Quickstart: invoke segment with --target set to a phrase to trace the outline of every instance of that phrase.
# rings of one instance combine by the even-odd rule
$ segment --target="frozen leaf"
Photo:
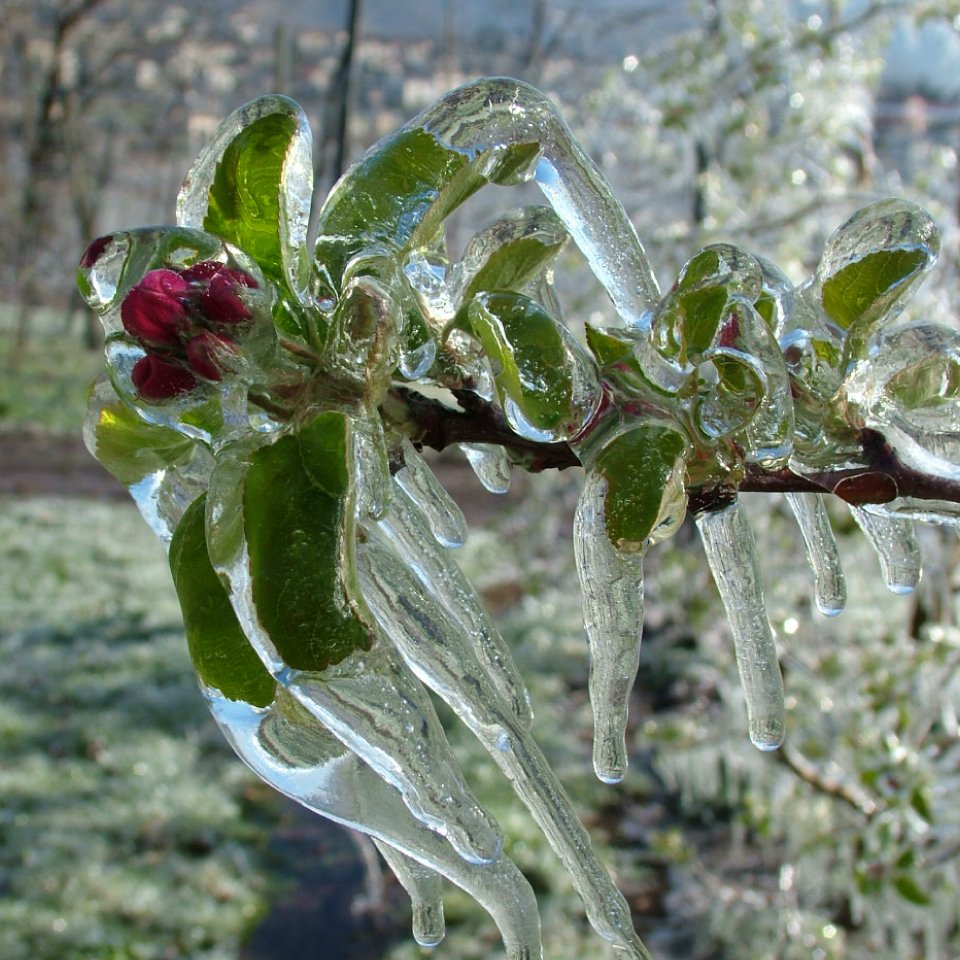
[[[274,701],[276,683],[250,645],[235,614],[228,594],[211,564],[207,550],[205,530],[205,497],[199,497],[188,509],[181,520],[170,544],[169,561],[183,616],[189,651],[196,671],[204,684],[218,691],[227,699],[245,702],[257,707],[265,707]]]
[[[598,402],[599,390],[592,364],[566,330],[536,302],[520,294],[495,292],[479,294],[471,303],[466,318],[468,331],[481,342],[494,370],[494,377],[507,418],[515,431],[529,438],[544,441],[561,440],[577,432]]]
[[[683,361],[697,363],[717,339],[721,323],[731,296],[754,301],[761,293],[761,274],[759,265],[749,254],[729,245],[714,245],[699,252],[684,265],[674,285],[662,301],[651,323],[651,333],[660,351]]]
[[[843,417],[855,427],[863,425],[879,431],[904,463],[921,473],[952,480],[960,478],[960,332],[926,322],[918,322],[879,332],[872,342],[869,357],[855,364],[844,383],[841,394]]]
[[[893,319],[933,265],[939,252],[939,233],[931,217],[919,207],[903,199],[891,199],[877,202],[860,210],[836,230],[828,240],[816,274],[822,307],[828,317],[847,335],[849,356],[862,356],[866,338],[876,325]]]
[[[508,290],[520,292],[549,266],[563,248],[568,238],[565,227],[551,208],[533,206],[522,208],[499,219],[470,240],[456,268],[455,288],[457,301],[463,310],[481,292]]]
[[[373,640],[361,600],[352,582],[354,532],[351,430],[347,416],[332,410],[319,415],[298,431],[258,450],[253,456],[243,486],[243,516],[256,616],[286,665],[298,670],[321,671],[355,651],[369,648]]]
[[[604,517],[608,538],[613,545],[625,552],[641,551],[648,542],[655,542],[673,534],[685,514],[686,501],[683,483],[685,440],[677,430],[664,426],[648,424],[623,431],[610,440],[592,458],[592,469],[605,480]]]
[[[312,140],[307,120],[299,105],[282,96],[267,96],[244,105],[224,121],[185,179],[177,204],[178,224],[203,229],[242,249],[255,260],[263,272],[274,281],[298,293],[305,292],[307,262],[305,247],[313,178]]]
[[[138,415],[134,408],[120,400],[110,383],[102,380],[91,393],[87,419],[84,426],[84,439],[91,454],[120,482],[128,486],[138,483],[151,474],[164,469],[186,463],[192,455],[195,443],[179,432],[168,427],[147,422]]]

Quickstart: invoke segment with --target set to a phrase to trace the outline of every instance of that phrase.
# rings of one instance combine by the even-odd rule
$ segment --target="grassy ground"
[[[38,429],[59,432],[79,432],[88,388],[103,369],[102,351],[82,349],[78,315],[69,321],[62,312],[39,310],[32,315],[28,345],[14,364],[11,357],[15,316],[11,308],[0,305],[0,429]]]
[[[258,863],[263,837],[252,802],[257,796],[252,779],[220,741],[197,691],[183,641],[178,610],[161,549],[132,507],[50,499],[0,502],[0,593],[3,615],[0,631],[0,795],[3,799],[0,815],[0,955],[7,960],[236,958],[242,937],[266,906],[264,874]]]

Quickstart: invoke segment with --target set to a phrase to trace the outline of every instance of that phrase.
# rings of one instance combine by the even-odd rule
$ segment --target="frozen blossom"
[[[898,316],[936,258],[939,238],[930,216],[906,201],[884,201],[861,210],[830,237],[815,275],[797,287],[764,258],[722,243],[695,253],[663,294],[624,208],[546,96],[521,82],[499,79],[464,85],[372,148],[338,182],[318,213],[316,247],[305,244],[312,186],[310,132],[300,107],[282,97],[260,98],[227,119],[184,182],[175,226],[127,231],[93,241],[80,263],[80,287],[106,328],[108,377],[92,392],[85,438],[90,451],[128,486],[151,529],[168,545],[191,655],[213,715],[239,756],[265,781],[316,812],[370,834],[412,899],[416,940],[432,947],[444,938],[442,877],[459,885],[491,912],[511,960],[542,957],[536,897],[506,853],[502,828],[478,801],[448,742],[431,698],[439,696],[485,748],[563,863],[593,928],[620,956],[649,959],[627,907],[531,731],[533,704],[510,649],[452,552],[468,538],[466,521],[421,454],[426,429],[408,409],[414,391],[442,418],[486,411],[499,436],[452,437],[485,489],[505,494],[514,468],[541,469],[543,449],[562,447],[585,467],[573,536],[589,653],[595,772],[606,783],[622,781],[629,762],[629,703],[641,660],[644,556],[676,532],[690,508],[728,618],[753,744],[775,751],[787,734],[778,650],[763,599],[762,566],[738,490],[758,473],[795,481],[788,498],[805,543],[818,611],[835,616],[847,599],[843,575],[818,483],[824,475],[843,475],[838,495],[887,469],[866,457],[867,440],[882,435],[899,466],[952,483],[959,479],[960,342],[953,331]],[[951,503],[893,494],[875,506],[851,497],[853,516],[876,551],[889,589],[911,591],[921,578],[914,520],[957,523]],[[615,307],[617,325],[573,332],[561,317],[552,272],[568,240],[580,251]],[[443,220],[475,191],[529,182],[539,187],[547,204],[523,207],[480,229],[457,261],[447,251]]]

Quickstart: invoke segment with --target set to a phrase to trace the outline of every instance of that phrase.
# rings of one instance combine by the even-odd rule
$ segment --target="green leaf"
[[[556,321],[540,304],[520,294],[505,292],[484,293],[473,301],[468,312],[467,330],[480,341],[493,368],[495,381],[503,403],[509,397],[525,420],[537,430],[554,431],[570,417],[573,398],[572,358],[567,340]]]
[[[528,207],[502,218],[472,239],[465,252],[462,262],[465,268],[461,309],[465,309],[478,294],[489,291],[509,291],[520,292],[524,286],[544,271],[562,249],[569,237],[565,228],[552,209],[543,207]]]
[[[184,620],[189,652],[198,675],[207,686],[217,689],[228,699],[245,702],[263,708],[273,702],[276,684],[246,638],[235,614],[228,594],[210,562],[205,537],[205,496],[201,496],[190,505],[178,525],[170,544],[169,561]]]
[[[906,900],[911,903],[918,906],[928,906],[931,902],[930,896],[921,888],[912,875],[908,874],[898,874],[893,879],[893,885],[898,894]]]
[[[639,550],[653,536],[659,539],[673,531],[682,519],[686,503],[683,488],[683,457],[686,445],[681,433],[668,427],[655,425],[647,425],[619,434],[602,449],[593,466],[606,478],[605,517],[607,532],[611,543],[625,551]]]
[[[288,143],[296,129],[296,118],[273,114],[262,118],[239,133],[226,149],[217,167],[216,174],[209,193],[209,206],[203,225],[206,230],[238,246],[250,255],[273,280],[281,280],[280,196],[279,192]]]
[[[917,786],[911,791],[910,798],[910,804],[914,811],[927,823],[932,824],[934,820],[934,816],[928,790],[922,786]]]
[[[369,618],[359,596],[354,569],[354,508],[352,431],[347,415],[336,411],[323,412],[297,432],[255,452],[244,483],[243,509],[253,596],[258,618],[286,665],[298,670],[321,671],[357,650],[368,649],[372,642]]]
[[[442,144],[434,136],[419,128],[403,128],[383,141],[351,167],[329,195],[319,215],[319,231],[315,254],[318,266],[327,277],[331,295],[338,296],[341,291],[341,281],[348,262],[362,250],[382,248],[404,250],[430,210],[436,208],[440,219],[484,184],[484,180],[472,168],[466,155]]]
[[[919,249],[897,249],[875,251],[841,269],[826,279],[822,286],[822,304],[827,315],[842,329],[846,330],[858,323],[871,324],[884,316],[919,273],[924,271],[928,263],[927,251]]]
[[[531,164],[540,151],[537,144],[515,144],[470,157],[466,152],[454,149],[420,126],[406,126],[378,144],[347,171],[330,194],[319,215],[319,229],[315,257],[319,269],[326,278],[330,295],[339,296],[343,274],[349,261],[363,251],[392,250],[401,252],[414,247],[426,247],[435,241],[448,215],[488,182],[508,183]]]
[[[608,330],[585,323],[585,332],[587,345],[601,368],[629,360],[632,356],[631,341],[627,339],[623,339]]]
[[[145,422],[129,405],[120,400],[109,383],[102,382],[95,385],[90,395],[85,435],[92,454],[116,479],[128,486],[134,484],[161,469],[173,467],[188,462],[194,450],[195,442],[171,428]]]
[[[898,408],[905,411],[914,411],[926,408],[934,408],[955,401],[960,393],[960,363],[955,356],[932,353],[897,371],[886,383],[884,391]]]
[[[309,127],[300,106],[285,97],[269,96],[247,103],[224,121],[189,173],[178,200],[178,223],[204,229],[245,251],[272,280],[300,293],[306,287],[308,258],[305,248],[308,215],[312,196],[312,149]]]

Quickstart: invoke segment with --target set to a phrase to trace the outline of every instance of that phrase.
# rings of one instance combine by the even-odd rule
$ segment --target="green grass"
[[[79,432],[82,423],[89,386],[104,369],[103,350],[89,350],[83,347],[79,315],[73,318],[71,326],[67,329],[63,312],[38,309],[31,316],[30,339],[16,366],[11,361],[15,312],[8,306],[0,306],[0,429],[37,429],[58,432]]]
[[[0,770],[0,955],[7,960],[236,958],[244,935],[265,908],[267,883],[259,863],[263,814],[252,809],[251,799],[262,794],[219,736],[200,697],[186,651],[177,606],[161,548],[132,507],[59,500],[0,501],[0,748],[3,760]]]

